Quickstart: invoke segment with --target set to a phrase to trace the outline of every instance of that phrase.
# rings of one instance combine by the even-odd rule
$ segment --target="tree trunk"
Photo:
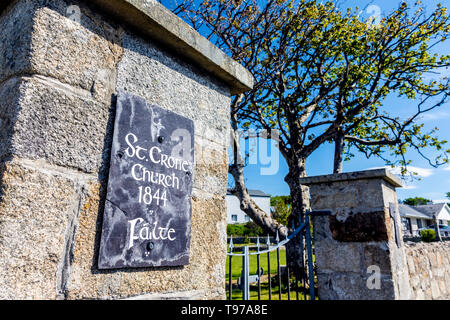
[[[270,213],[267,213],[258,207],[258,206],[251,198],[245,186],[243,171],[243,169],[238,166],[231,166],[229,171],[232,175],[235,181],[235,188],[232,193],[239,199],[240,203],[240,209],[248,215],[256,224],[262,228],[272,236],[275,236],[278,231],[279,236],[283,238],[287,235],[288,231],[287,227],[275,220],[271,217]]]
[[[231,117],[232,123],[232,132],[233,154],[233,163],[229,165],[229,172],[233,177],[235,182],[235,186],[232,192],[240,201],[240,209],[248,215],[255,223],[272,236],[276,236],[278,231],[279,236],[283,238],[288,235],[288,228],[272,218],[271,214],[263,211],[251,198],[245,186],[243,159],[242,161],[241,156],[239,134],[236,115],[232,113]]]
[[[442,241],[442,238],[440,234],[439,221],[437,218],[437,215],[434,214],[433,216],[435,227],[436,234],[435,236],[435,240],[438,241]]]
[[[289,186],[292,202],[292,212],[288,219],[289,227],[294,226],[294,229],[300,226],[300,224],[304,221],[306,210],[310,208],[309,193],[309,188],[300,184],[300,178],[306,177],[305,163],[306,159],[299,159],[296,163],[292,162],[288,164],[290,169],[288,174],[285,178],[285,180]],[[304,241],[300,241],[300,237],[296,237],[295,241],[290,241],[287,246],[287,253],[288,263],[291,269],[297,271],[295,276],[300,276],[301,279],[306,275],[305,258],[306,254],[304,246],[305,245]]]
[[[304,215],[306,211],[310,207],[309,198],[309,188],[300,184],[300,178],[307,177],[306,172],[305,163],[306,159],[301,159],[297,161],[293,160],[289,165],[289,172],[285,178],[285,180],[288,185],[290,189],[290,193],[292,200],[292,213],[288,219],[290,228],[294,222],[294,226],[298,227],[303,220],[304,222]]]
[[[344,142],[344,134],[340,133],[339,132],[336,136],[335,141],[334,162],[334,166],[333,173],[342,173],[343,167],[343,162]]]
[[[232,112],[231,116],[232,130],[233,162],[229,167],[229,173],[232,175],[235,182],[233,193],[240,201],[240,209],[246,213],[254,222],[266,231],[273,236],[278,232],[281,239],[288,235],[290,227],[292,233],[304,220],[306,210],[310,208],[309,199],[309,188],[301,185],[299,179],[306,176],[305,163],[306,159],[301,159],[296,162],[290,159],[288,160],[289,172],[285,179],[289,187],[292,201],[292,212],[288,219],[288,226],[285,226],[272,218],[270,214],[265,212],[259,208],[249,195],[245,186],[244,171],[244,163],[241,157],[239,134],[236,115]],[[306,274],[305,263],[305,250],[300,245],[300,236],[287,244],[287,262],[292,267],[291,270],[297,270],[296,275],[303,276]]]

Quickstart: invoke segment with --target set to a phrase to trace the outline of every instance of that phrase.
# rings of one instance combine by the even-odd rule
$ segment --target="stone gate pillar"
[[[85,299],[150,298],[223,299],[225,294],[226,224],[227,155],[229,131],[229,107],[231,96],[249,90],[254,84],[250,73],[154,0],[94,0],[88,1],[66,0],[7,0],[0,3],[0,299]],[[140,97],[149,105],[156,105],[193,121],[195,132],[195,160],[193,173],[192,208],[189,263],[183,266],[106,270],[97,268],[116,106],[116,94],[120,91]]]
[[[386,169],[373,170],[309,177],[301,179],[301,183],[310,187],[311,203],[312,210],[331,210],[331,216],[318,216],[313,218],[315,255],[316,259],[319,299],[408,299],[410,295],[409,290],[409,278],[401,232],[401,222],[398,212],[398,203],[395,188],[401,186],[401,181]]]

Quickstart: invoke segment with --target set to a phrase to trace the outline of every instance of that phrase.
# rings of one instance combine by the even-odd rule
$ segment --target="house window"
[[[250,221],[250,217],[246,215],[245,218],[246,223],[247,222]]]
[[[412,233],[411,221],[410,218],[403,218],[402,220],[403,228],[405,232]]]
[[[439,220],[439,224],[444,224],[444,221],[443,220]]]
[[[407,230],[406,222],[406,218],[402,218],[401,221],[402,219],[403,231],[405,231]]]
[[[233,222],[237,222],[237,215],[232,215],[231,217]]]
[[[417,219],[417,226],[419,229],[422,228],[422,220],[421,219]]]
[[[403,231],[406,232],[408,231],[408,223],[407,218],[402,218]]]

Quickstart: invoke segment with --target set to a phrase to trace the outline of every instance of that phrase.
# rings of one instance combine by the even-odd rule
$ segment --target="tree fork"
[[[266,231],[272,236],[275,236],[278,232],[281,237],[286,237],[288,234],[288,228],[275,220],[269,214],[264,211],[253,201],[248,193],[245,183],[243,168],[243,162],[240,156],[240,147],[239,136],[236,113],[232,112],[231,118],[232,126],[233,154],[234,163],[229,165],[229,173],[232,175],[235,182],[235,188],[230,192],[239,199],[241,210],[247,214],[255,223]]]

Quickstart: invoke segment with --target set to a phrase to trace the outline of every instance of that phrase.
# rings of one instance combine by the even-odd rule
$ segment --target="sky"
[[[418,173],[414,180],[408,179],[404,180],[405,187],[397,189],[399,199],[418,196],[433,200],[435,202],[443,202],[447,200],[446,193],[450,191],[450,166],[434,168],[415,151],[407,152],[408,158],[412,160],[409,170]],[[244,171],[246,179],[246,185],[248,189],[258,189],[272,195],[289,195],[289,188],[284,181],[288,168],[283,158],[279,155],[279,168],[274,175],[263,175],[261,170],[269,166],[262,165],[260,160],[257,164],[248,164]],[[322,175],[332,173],[333,167],[333,156],[334,146],[326,143],[313,153],[307,160],[306,167],[308,176]],[[426,129],[439,128],[438,138],[450,141],[450,104],[447,104],[425,115],[422,119]],[[390,12],[396,7],[399,1],[381,0],[365,1],[341,0],[342,7],[354,7],[358,5],[365,15]],[[385,166],[384,160],[375,158],[367,159],[364,155],[356,153],[356,157],[344,163],[344,172],[372,169]],[[385,108],[394,109],[399,115],[412,113],[411,108],[415,108],[416,104],[393,97],[389,97],[385,102]],[[438,49],[440,54],[450,54],[450,42],[445,42]],[[430,0],[421,1],[430,11],[440,1]],[[450,149],[450,143],[447,143],[444,149]],[[426,151],[427,156],[433,156],[432,152]],[[399,173],[397,169],[393,168],[393,173]]]

